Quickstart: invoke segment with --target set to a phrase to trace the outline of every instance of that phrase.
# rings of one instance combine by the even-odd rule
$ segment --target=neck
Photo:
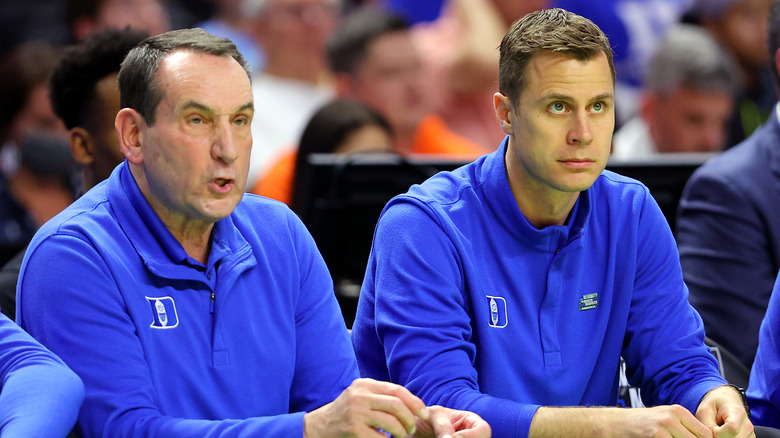
[[[176,214],[158,199],[150,194],[149,186],[142,172],[131,164],[130,169],[142,194],[160,219],[189,256],[205,265],[207,263],[210,250],[212,231],[215,223],[205,220],[188,218],[181,214]]]
[[[528,182],[528,178],[521,178],[524,172],[516,167],[523,165],[516,164],[514,160],[505,158],[507,170],[507,177],[515,200],[521,212],[532,225],[538,229],[554,225],[563,225],[571,212],[579,196],[579,192],[563,192],[550,188],[538,186]]]
[[[211,232],[213,229],[213,223],[209,225],[207,229],[197,226],[183,227],[176,229],[172,228],[167,222],[166,225],[177,240],[182,246],[189,256],[203,264],[207,264],[211,243]]]

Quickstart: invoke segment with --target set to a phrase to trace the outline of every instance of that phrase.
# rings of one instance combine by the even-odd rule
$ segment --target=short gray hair
[[[218,56],[235,59],[244,70],[251,83],[251,75],[250,70],[243,56],[230,39],[213,35],[199,28],[179,29],[146,38],[128,53],[121,65],[118,76],[118,83],[120,94],[120,104],[122,108],[131,108],[137,110],[148,125],[152,126],[155,120],[155,111],[158,105],[163,98],[164,92],[156,81],[156,77],[159,67],[165,58],[171,53],[182,50],[187,50],[197,53]]]
[[[725,91],[733,94],[739,90],[741,81],[739,68],[733,57],[725,50],[700,26],[688,24],[679,24],[668,31],[651,58],[647,67],[644,88],[653,93],[660,94],[673,91],[677,86],[704,91]]]

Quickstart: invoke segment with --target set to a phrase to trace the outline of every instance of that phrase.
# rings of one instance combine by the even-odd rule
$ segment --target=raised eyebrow
[[[208,113],[214,112],[209,107],[203,104],[193,100],[189,100],[184,102],[181,106],[181,110],[193,109],[197,109],[206,112],[210,112]]]
[[[211,113],[215,112],[211,108],[199,102],[192,100],[188,100],[182,104],[182,110],[193,109],[197,109],[206,112]],[[248,110],[254,111],[253,102],[248,102],[243,105],[236,110],[235,113],[239,113]]]
[[[237,113],[239,113],[248,110],[254,112],[254,107],[253,102],[248,102],[240,107],[236,112]]]

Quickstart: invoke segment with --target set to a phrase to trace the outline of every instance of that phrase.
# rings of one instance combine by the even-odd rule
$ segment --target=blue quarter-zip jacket
[[[18,326],[4,315],[0,314],[0,435],[4,438],[62,437],[68,434],[73,426],[84,396],[84,388],[78,377],[62,363],[60,359],[33,339]]]
[[[85,437],[290,437],[303,435],[303,413],[334,400],[358,375],[354,354],[326,267],[305,227],[284,204],[247,194],[231,215],[215,223],[209,260],[206,266],[190,258],[145,200],[124,162],[104,181],[42,227],[31,242],[21,269],[18,288],[18,317],[21,325],[58,355],[84,380],[86,395],[77,425]]]
[[[428,403],[475,411],[488,421],[496,437],[526,437],[538,406],[616,406],[619,358],[625,357],[629,382],[641,388],[645,405],[679,403],[694,412],[705,392],[724,383],[709,349],[705,347],[702,320],[688,302],[674,240],[664,216],[643,184],[605,170],[589,190],[582,192],[565,225],[535,229],[521,213],[509,187],[504,160],[506,139],[498,150],[452,172],[443,172],[390,201],[380,217],[362,290],[352,335],[362,375],[401,383]]]

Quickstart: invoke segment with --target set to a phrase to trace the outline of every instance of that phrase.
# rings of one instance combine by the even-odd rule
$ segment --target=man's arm
[[[646,408],[600,408],[596,407],[582,408],[578,407],[566,408],[543,407],[539,409],[532,423],[529,438],[575,437],[604,436],[627,437],[713,437],[712,432],[686,409],[679,405]]]
[[[136,328],[127,311],[124,301],[105,264],[92,246],[80,237],[58,235],[49,237],[29,249],[20,277],[18,303],[20,322],[32,335],[58,355],[84,382],[86,396],[78,420],[78,428],[84,437],[110,436],[114,437],[133,436],[219,437],[244,436],[286,437],[303,435],[303,412],[283,415],[243,419],[207,420],[178,418],[164,415],[157,406],[154,387],[146,357],[136,333]]]
[[[752,367],[747,395],[755,424],[761,426],[780,428],[780,378],[780,275],[775,284],[766,313],[761,325],[758,350]]]
[[[84,396],[84,388],[79,378],[56,357],[5,316],[0,315],[0,435],[4,437],[46,437],[65,436],[73,427]]]

